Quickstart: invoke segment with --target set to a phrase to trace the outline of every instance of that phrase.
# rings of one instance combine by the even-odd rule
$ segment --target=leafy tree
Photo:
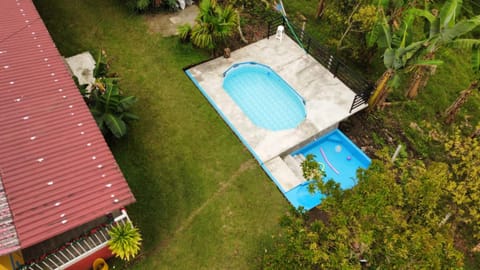
[[[115,256],[127,261],[136,256],[137,253],[139,252],[142,239],[139,230],[135,227],[129,222],[123,224],[118,224],[111,228],[108,232],[111,239],[108,242],[109,248]]]
[[[445,144],[445,150],[450,167],[451,173],[451,181],[445,186],[450,195],[449,200],[449,208],[456,222],[463,226],[469,227],[474,233],[473,237],[480,242],[480,211],[479,207],[480,203],[480,140],[475,137],[466,137],[462,136],[458,128],[455,133]]]
[[[437,51],[443,47],[448,46],[454,46],[467,48],[471,48],[476,45],[480,45],[480,40],[476,39],[461,39],[461,37],[466,35],[480,25],[480,15],[474,17],[469,19],[458,21],[459,16],[462,6],[462,0],[446,0],[439,13],[435,9],[431,12],[426,10],[412,9],[414,13],[425,18],[428,22],[429,27],[428,32],[428,39],[426,43],[425,55],[423,57],[424,60],[431,60],[435,59]],[[422,88],[426,86],[427,82],[435,68],[435,65],[418,65],[415,69],[412,75],[407,93],[408,98],[414,98]]]
[[[232,6],[221,7],[216,0],[202,0],[199,5],[199,13],[196,19],[196,24],[192,27],[190,39],[192,43],[199,48],[205,48],[213,50],[218,47],[220,43],[225,42],[226,38],[232,35],[238,21],[236,13]]]
[[[277,241],[272,250],[266,252],[264,259],[264,268],[269,269],[331,269],[359,269],[364,266],[374,269],[448,269],[462,267],[462,253],[455,249],[451,223],[447,223],[439,226],[448,210],[442,207],[448,197],[444,187],[448,185],[448,165],[441,163],[433,163],[427,167],[423,163],[400,158],[395,164],[389,163],[386,153],[380,153],[382,160],[374,160],[369,169],[358,173],[358,184],[350,190],[342,190],[336,185],[322,184],[320,179],[320,185],[328,194],[319,207],[328,217],[326,221],[317,220],[308,223],[308,215],[303,212],[292,212],[281,220],[282,231],[275,237]]]

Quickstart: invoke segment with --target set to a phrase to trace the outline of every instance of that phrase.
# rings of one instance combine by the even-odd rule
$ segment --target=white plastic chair
[[[277,28],[277,29],[276,33],[275,38],[279,40],[283,40],[284,28],[284,26],[283,25],[279,25]]]

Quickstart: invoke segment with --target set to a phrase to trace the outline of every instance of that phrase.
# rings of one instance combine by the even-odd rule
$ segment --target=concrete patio
[[[297,171],[284,161],[284,157],[296,149],[313,139],[337,127],[338,123],[358,111],[364,109],[367,105],[363,105],[352,112],[349,111],[356,94],[334,76],[325,68],[287,36],[285,35],[282,40],[271,38],[262,40],[232,52],[230,58],[220,57],[208,62],[192,67],[186,71],[207,98],[266,170],[272,177],[282,191],[285,192],[306,181],[294,171]],[[232,64],[251,61],[270,66],[277,73],[305,99],[307,117],[297,128],[279,131],[272,131],[254,125],[241,109],[222,87],[223,81],[223,74]]]

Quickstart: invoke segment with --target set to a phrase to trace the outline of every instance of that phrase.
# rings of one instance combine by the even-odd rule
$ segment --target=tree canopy
[[[316,177],[317,187],[327,194],[319,208],[329,218],[308,222],[308,215],[301,211],[293,211],[282,219],[281,223],[283,230],[275,237],[277,241],[273,249],[266,252],[263,265],[268,269],[277,269],[287,266],[291,269],[359,269],[363,266],[384,269],[453,269],[463,267],[463,255],[453,241],[461,229],[473,232],[476,240],[480,241],[480,213],[478,209],[480,202],[480,158],[480,144],[477,138],[463,137],[458,130],[454,136],[446,137],[445,148],[449,162],[433,162],[426,164],[421,161],[403,158],[391,163],[386,150],[379,152],[379,159],[373,161],[368,170],[360,170],[357,175],[358,181],[356,186],[348,190],[342,190],[336,185],[329,184],[321,178],[323,174],[310,171],[306,174]],[[316,170],[314,165],[306,166],[312,170]],[[312,160],[307,158],[306,164]]]

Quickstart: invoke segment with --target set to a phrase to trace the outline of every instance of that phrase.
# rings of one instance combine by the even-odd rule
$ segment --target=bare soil
[[[166,13],[166,12],[150,14],[145,16],[150,33],[159,33],[165,37],[177,35],[177,28],[181,25],[188,23],[193,26],[196,17],[199,11],[197,5],[191,5],[182,10],[172,13]]]

